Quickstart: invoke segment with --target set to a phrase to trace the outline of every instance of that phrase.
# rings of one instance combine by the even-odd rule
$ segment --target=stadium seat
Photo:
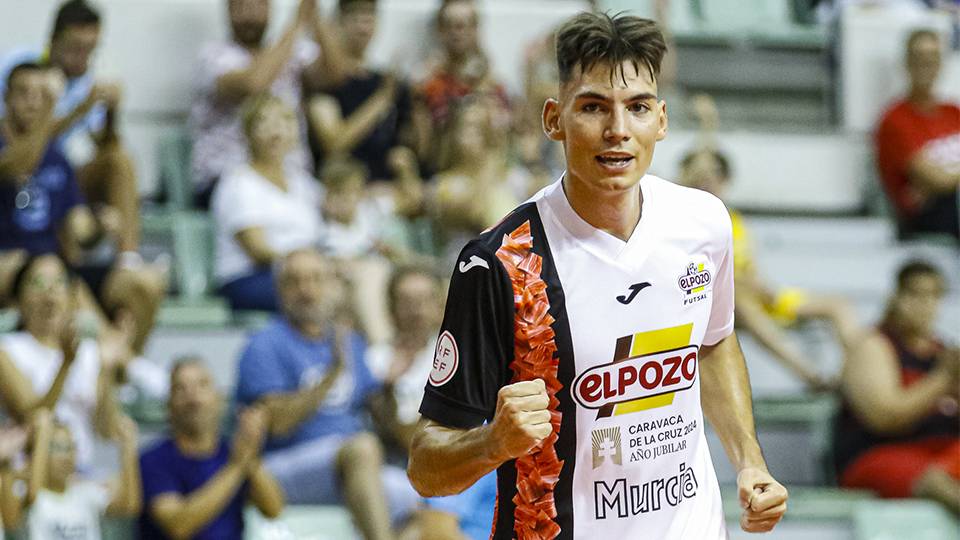
[[[950,516],[944,508],[937,504],[926,500],[906,499],[908,500],[883,500],[861,501],[856,504],[855,522],[858,540],[960,540],[960,528],[955,517]]]
[[[301,506],[296,505],[285,508],[278,520],[266,520],[254,507],[246,507],[245,512],[246,527],[243,540],[292,540],[296,539],[313,540],[348,540],[359,537],[355,531],[350,516],[344,508],[335,506]]]
[[[178,211],[193,208],[193,186],[191,180],[191,163],[192,141],[185,132],[174,135],[161,138],[158,143],[157,160],[157,178],[161,190],[166,199],[165,204],[168,209]]]

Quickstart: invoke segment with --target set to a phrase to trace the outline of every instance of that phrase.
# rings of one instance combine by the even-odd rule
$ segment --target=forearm
[[[311,388],[289,394],[266,396],[261,402],[266,408],[269,414],[269,422],[268,433],[274,437],[283,437],[287,436],[315,413],[327,394],[331,385],[324,379],[321,383]]]
[[[310,68],[311,90],[317,90],[335,88],[342,84],[346,78],[348,71],[346,64],[346,55],[336,30],[330,22],[316,18],[313,23],[311,29],[315,42],[320,46],[320,52],[318,58]]]
[[[221,75],[218,79],[216,85],[216,93],[220,98],[241,100],[251,95],[267,91],[280,75],[284,67],[290,58],[300,28],[295,24],[289,27],[278,42],[272,45],[253,58],[248,68],[241,71],[237,71]]]
[[[117,411],[117,404],[115,395],[116,381],[117,375],[115,369],[111,368],[101,369],[97,381],[97,400],[93,417],[93,426],[96,433],[103,438],[108,438],[115,432]]]
[[[220,515],[237,493],[245,479],[245,467],[241,464],[230,462],[213,476],[200,488],[192,493],[177,505],[176,510],[172,511],[166,518],[158,521],[168,535],[175,539],[185,539],[190,538]]]
[[[121,516],[135,516],[140,513],[142,505],[142,493],[141,478],[136,441],[125,442],[121,450],[122,467],[117,490],[113,500],[107,510],[108,515]]]
[[[258,462],[254,472],[251,477],[250,488],[250,497],[251,501],[265,517],[272,519],[277,518],[283,510],[285,503],[285,496],[282,488],[274,477],[266,470],[262,464]]]
[[[747,300],[737,302],[738,323],[751,334],[762,347],[770,353],[789,371],[805,382],[813,383],[819,380],[819,375],[810,367],[812,363],[806,358],[795,341],[790,338],[763,309],[758,303]]]
[[[934,372],[908,387],[903,387],[888,399],[878,404],[878,410],[871,416],[875,419],[872,426],[879,431],[893,433],[900,432],[908,429],[930,416],[940,399],[949,392],[951,383],[949,375],[939,370]]]
[[[65,358],[60,367],[53,382],[45,395],[31,406],[28,410],[23,412],[27,415],[32,411],[41,408],[51,410],[55,407],[60,398],[64,388],[66,380],[69,374],[70,367],[72,364],[72,359],[69,361]],[[65,356],[71,353],[65,352]]]
[[[16,482],[16,476],[10,468],[8,463],[0,465],[0,520],[4,526],[9,531],[13,531],[19,528],[23,502],[14,492],[14,485]]]
[[[752,411],[752,401],[749,378],[743,356],[735,334],[730,334],[715,346],[702,348],[699,360],[702,408],[721,441],[729,459],[738,473],[746,467],[755,467],[766,471],[766,466],[757,441]]]
[[[506,460],[497,458],[497,448],[493,442],[491,425],[487,424],[468,430],[450,429],[422,419],[411,439],[408,466],[408,475],[413,485],[422,496],[429,497],[457,494],[465,490],[486,474],[500,466]]]

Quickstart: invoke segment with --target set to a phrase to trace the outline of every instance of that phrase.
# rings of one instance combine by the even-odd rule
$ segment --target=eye
[[[601,109],[600,104],[595,102],[588,102],[583,105],[581,111],[589,113],[599,112]]]
[[[630,112],[637,113],[642,113],[650,110],[650,107],[646,103],[640,102],[635,102],[630,104],[629,108]]]

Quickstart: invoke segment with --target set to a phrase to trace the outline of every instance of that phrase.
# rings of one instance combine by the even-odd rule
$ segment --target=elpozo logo
[[[695,293],[703,291],[711,282],[712,277],[710,271],[705,268],[705,263],[697,264],[691,263],[686,266],[686,273],[678,278],[678,286],[689,295]]]
[[[693,386],[698,364],[698,347],[693,345],[682,348],[639,356],[591,368],[579,375],[575,381],[571,390],[574,398],[580,405],[588,409],[600,409],[606,405],[621,403],[688,389]]]

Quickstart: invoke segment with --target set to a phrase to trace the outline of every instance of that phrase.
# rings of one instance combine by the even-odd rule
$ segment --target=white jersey
[[[27,521],[27,540],[97,540],[101,538],[100,520],[110,502],[109,491],[102,486],[87,482],[72,483],[63,493],[57,493],[44,489],[39,490],[35,501],[30,509]]]
[[[445,317],[420,413],[441,424],[468,429],[493,419],[499,387],[521,380],[544,378],[551,398],[554,433],[538,451],[500,466],[498,508],[493,538],[652,538],[668,540],[719,540],[727,537],[717,481],[705,439],[700,401],[699,349],[716,343],[732,332],[734,300],[731,222],[723,204],[713,196],[647,175],[640,182],[643,198],[641,219],[627,243],[587,224],[570,207],[560,181],[549,186],[463,250],[451,282]]]

